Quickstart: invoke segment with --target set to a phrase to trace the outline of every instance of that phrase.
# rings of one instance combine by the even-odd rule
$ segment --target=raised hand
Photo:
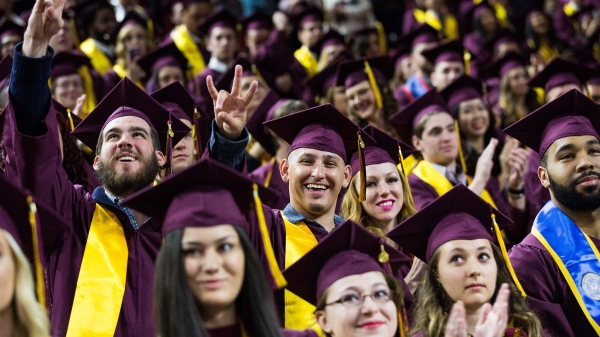
[[[488,303],[485,304],[481,312],[479,320],[475,329],[474,336],[481,337],[501,337],[503,336],[508,324],[508,304],[510,293],[510,291],[507,283],[503,283],[499,291],[494,304],[493,307]]]
[[[73,110],[72,109],[72,113],[79,117],[83,118],[83,114],[82,113],[84,104],[85,104],[86,95],[84,94],[83,94],[76,100],[76,104]]]
[[[34,58],[38,58],[46,55],[47,49],[51,38],[60,31],[64,23],[62,17],[63,8],[66,0],[36,0],[24,36],[24,42],[22,51],[23,55]]]
[[[510,188],[514,190],[518,190],[522,189],[527,168],[529,155],[528,151],[522,148],[517,147],[511,151],[509,158],[510,174],[508,182]]]
[[[491,171],[494,165],[493,158],[498,141],[496,138],[492,138],[489,143],[479,157],[477,163],[476,168],[475,175],[472,182],[468,187],[475,193],[480,196],[491,175]]]
[[[463,302],[458,300],[452,307],[446,325],[444,336],[447,337],[462,337],[467,336],[466,313]]]
[[[245,126],[247,117],[247,107],[252,100],[258,86],[257,81],[253,81],[245,94],[241,96],[241,88],[242,66],[236,64],[234,77],[231,94],[224,90],[218,92],[214,84],[211,76],[207,76],[207,86],[213,101],[215,116],[215,120],[221,134],[229,140],[235,140],[239,138]]]

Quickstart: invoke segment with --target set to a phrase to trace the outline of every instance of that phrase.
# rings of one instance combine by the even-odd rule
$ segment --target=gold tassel
[[[67,117],[68,117],[71,129],[71,131],[73,131],[75,127],[74,124],[73,118],[72,117],[71,110],[68,108],[66,109],[67,113]]]
[[[412,196],[412,192],[411,192],[409,183],[408,183],[406,171],[404,168],[404,164],[403,163],[404,159],[402,153],[400,145],[398,145],[400,163],[401,171],[402,169],[403,179],[403,186],[406,186],[408,190],[409,202],[411,206],[415,207],[414,201]]]
[[[270,167],[266,178],[264,183],[264,187],[267,188],[269,187],[273,172],[275,163],[276,163],[276,157],[272,157],[270,161]]]
[[[502,234],[498,225],[495,219],[495,214],[492,213],[491,216],[493,222],[494,230],[497,239],[503,256],[506,262],[509,271],[512,277],[515,284],[521,293],[522,297],[526,299],[526,294],[518,279],[510,261],[506,248]]]
[[[36,290],[39,302],[45,309],[46,305],[45,293],[44,276],[43,271],[42,262],[40,258],[40,251],[38,237],[37,225],[36,216],[37,210],[36,205],[33,201],[32,197],[28,195],[26,199],[29,207],[29,221],[31,228],[34,254],[34,258],[36,281]]]
[[[264,215],[261,201],[258,194],[258,186],[254,182],[253,187],[253,195],[255,206],[256,213],[259,223],[265,253],[268,263],[271,274],[276,284],[278,289],[285,287],[287,283],[280,269],[278,264],[273,250]]]
[[[358,132],[358,152],[360,168],[360,185],[361,183],[359,194],[359,202],[362,202],[366,200],[366,180],[365,163],[363,150],[365,146],[365,145],[360,134],[360,132]]]
[[[455,130],[456,133],[458,137],[458,149],[460,161],[461,166],[465,175],[467,174],[467,169],[463,153],[462,148],[460,134],[460,132],[458,124],[458,120],[454,120]]]
[[[463,54],[464,64],[465,73],[468,77],[469,76],[471,75],[470,66],[471,55],[469,51],[465,49]]]
[[[80,45],[81,42],[80,41],[79,34],[74,18],[69,18],[69,24],[71,27],[72,33],[73,31],[74,42],[76,49],[78,49]]]
[[[382,55],[388,54],[387,53],[387,43],[385,31],[383,26],[381,22],[377,21],[375,24],[377,31],[379,48]]]
[[[252,73],[253,73],[264,83],[266,83],[262,75],[258,69],[255,64],[251,64],[251,69]]]
[[[167,161],[167,172],[168,174],[172,173],[171,162],[170,158],[169,158],[171,154],[171,148],[172,140],[174,136],[174,133],[172,129],[172,124],[170,119],[168,122],[168,129],[167,133],[165,157]]]
[[[381,93],[377,84],[375,77],[368,61],[364,61],[364,63],[365,71],[368,77],[369,82],[374,94],[376,102],[377,107],[380,109],[384,106],[383,105]]]

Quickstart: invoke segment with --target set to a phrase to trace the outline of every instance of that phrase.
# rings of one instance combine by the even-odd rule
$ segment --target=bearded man
[[[540,155],[541,161],[537,173],[543,187],[550,190],[551,200],[542,208],[535,219],[531,233],[521,243],[514,246],[510,252],[510,259],[528,302],[541,319],[543,328],[552,336],[585,336],[600,335],[600,263],[598,251],[600,245],[600,118],[598,105],[574,88],[504,130],[509,135],[517,139]]]
[[[63,22],[61,15],[65,0],[37,0],[28,25],[24,43],[16,46],[10,89],[10,102],[5,113],[4,141],[7,146],[8,175],[54,209],[71,224],[72,235],[49,250],[47,273],[52,336],[154,336],[152,313],[154,261],[162,243],[161,221],[122,206],[119,202],[125,197],[152,184],[162,168],[169,169],[168,151],[173,150],[166,144],[176,144],[191,130],[126,78],[78,125],[73,134],[88,147],[96,149],[94,168],[102,185],[91,194],[86,193],[80,186],[71,184],[62,168],[57,123],[50,97],[48,81],[53,52],[49,45],[49,39],[61,29]],[[250,99],[254,92],[250,89],[248,95]],[[240,104],[242,111],[248,105]]]

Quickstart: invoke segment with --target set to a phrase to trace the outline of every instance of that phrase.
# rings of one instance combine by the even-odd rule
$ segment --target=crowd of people
[[[483,337],[600,336],[600,2],[592,0],[534,0],[525,2],[501,0],[419,0],[400,2],[369,0],[173,0],[36,0],[32,8],[19,8],[10,0],[0,1],[0,337],[153,336],[278,336]]]

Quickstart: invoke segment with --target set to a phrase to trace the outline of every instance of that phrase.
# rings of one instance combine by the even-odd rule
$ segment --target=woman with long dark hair
[[[265,281],[262,265],[247,234],[249,230],[245,215],[253,201],[252,183],[248,178],[209,159],[203,160],[156,186],[143,190],[123,203],[145,214],[163,219],[164,244],[159,253],[155,267],[154,294],[155,328],[160,337],[198,336],[265,336],[270,337],[280,336],[277,320]],[[261,202],[256,195],[253,202]],[[261,194],[265,191],[259,188]]]
[[[460,184],[388,233],[389,237],[413,254],[428,263],[428,270],[423,283],[417,291],[412,334],[429,337],[456,336],[460,334],[449,334],[451,323],[449,317],[455,316],[460,311],[462,329],[451,328],[464,331],[463,336],[524,336],[537,337],[541,336],[541,328],[539,320],[527,304],[524,298],[525,294],[517,279],[513,280],[509,272],[510,264],[503,241],[497,247],[493,240],[503,240],[500,227],[510,224],[510,220],[464,186]],[[491,227],[493,234],[488,233]]]

